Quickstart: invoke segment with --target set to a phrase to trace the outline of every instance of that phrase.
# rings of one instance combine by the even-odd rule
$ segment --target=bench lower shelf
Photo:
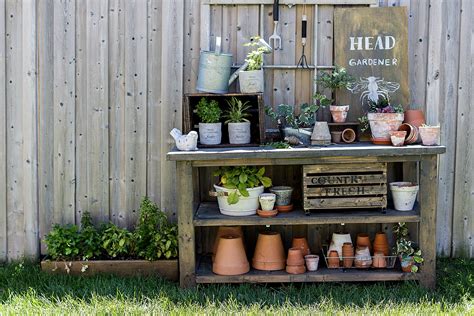
[[[198,265],[196,273],[196,283],[264,283],[313,282],[359,282],[382,281],[395,281],[418,280],[419,275],[412,273],[405,273],[396,268],[394,269],[371,269],[367,270],[359,269],[330,269],[323,267],[314,272],[307,272],[303,274],[296,275],[288,274],[285,270],[275,271],[263,271],[252,269],[247,273],[243,275],[229,276],[225,276],[214,274],[209,263],[202,263]]]

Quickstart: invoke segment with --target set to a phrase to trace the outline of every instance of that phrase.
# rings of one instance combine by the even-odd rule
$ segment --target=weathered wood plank
[[[335,198],[310,198],[304,200],[304,207],[306,210],[331,209],[364,208],[385,208],[387,204],[387,200],[386,196],[380,197],[364,197],[356,196],[358,197],[342,198],[339,197]]]
[[[380,171],[386,173],[387,165],[383,163],[364,164],[358,163],[353,163],[351,164],[346,164],[342,165],[338,164],[322,165],[307,165],[303,166],[303,172],[305,176],[315,173],[346,173],[351,172],[349,173],[360,172],[373,172]]]
[[[341,184],[346,184],[352,182],[356,182],[360,184],[386,183],[387,179],[386,175],[380,174],[378,175],[357,175],[356,178],[351,178],[355,176],[343,176],[342,178],[339,176],[319,176],[305,177],[303,180],[303,185],[312,185],[316,184],[320,185]]]
[[[5,46],[6,42],[3,38],[0,42],[0,261],[6,261],[7,257],[7,196],[7,142],[6,144],[7,136],[7,111],[6,94],[7,90],[6,81],[6,48]],[[5,25],[6,27],[6,13],[5,0],[0,0],[0,37],[5,36],[6,32]]]
[[[286,5],[305,4],[309,5],[313,4],[332,5],[367,5],[376,4],[378,0],[280,0],[280,5]],[[203,0],[202,3],[205,4],[232,4],[236,5],[239,4],[244,5],[255,4],[259,4],[272,5],[274,0]]]
[[[197,81],[197,77],[199,61],[199,47],[200,13],[200,1],[198,0],[185,1],[184,35],[185,38],[184,43],[184,63],[183,67],[184,85],[183,92],[188,93],[195,92],[195,89]],[[223,51],[226,52],[230,50],[227,47],[229,40],[226,33],[223,32]],[[223,26],[223,27],[229,24],[227,18]],[[161,9],[157,15],[159,19],[161,16]],[[225,11],[226,7],[222,9]],[[159,27],[161,31],[161,24]],[[150,36],[150,29],[149,34]]]
[[[75,223],[75,217],[75,97],[75,37],[71,35],[75,34],[75,1],[68,0],[61,2],[54,2],[53,26],[54,37],[53,50],[55,55],[53,63],[54,74],[53,83],[53,109],[52,113],[54,118],[54,134],[53,138],[54,154],[53,158],[54,168],[54,175],[53,194],[54,198],[53,215],[53,223]]]
[[[387,186],[384,184],[378,184],[380,185],[350,186],[337,186],[333,187],[329,186],[317,187],[310,187],[304,189],[304,193],[306,197],[330,197],[353,196],[376,195],[384,194],[385,196],[387,193]]]

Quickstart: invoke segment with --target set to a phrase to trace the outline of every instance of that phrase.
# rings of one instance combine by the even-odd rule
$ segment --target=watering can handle
[[[220,55],[221,53],[221,37],[216,37],[215,53],[216,55]]]
[[[229,80],[229,81],[228,85],[230,86],[237,78],[238,77],[240,72],[245,70],[248,66],[248,64],[250,63],[246,62],[232,74]]]

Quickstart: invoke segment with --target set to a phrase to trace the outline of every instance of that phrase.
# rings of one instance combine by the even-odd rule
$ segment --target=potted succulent
[[[398,223],[393,230],[397,237],[395,251],[399,258],[403,272],[409,272],[416,273],[419,269],[418,265],[424,262],[422,255],[421,250],[417,247],[413,241],[408,240],[408,228],[406,223]]]
[[[337,90],[342,88],[346,88],[350,83],[354,82],[354,78],[348,74],[345,68],[336,65],[334,70],[330,73],[324,72],[316,81],[324,88],[331,89],[334,99],[334,104],[330,105],[330,111],[334,122],[346,122],[347,114],[349,110],[350,105],[337,105]],[[323,95],[318,93],[313,97],[323,103],[327,103],[331,104],[333,100],[328,99]]]
[[[246,144],[250,143],[250,121],[246,118],[251,115],[247,112],[250,108],[249,101],[244,102],[234,97],[227,101],[229,108],[223,117],[226,119],[225,124],[229,124],[228,125],[229,140],[230,144]]]
[[[251,47],[257,47],[248,53],[245,62],[249,64],[246,69],[239,72],[239,81],[240,89],[242,93],[260,93],[264,91],[264,84],[263,61],[263,54],[268,53],[269,51],[268,47],[260,45],[260,37],[256,36],[252,37],[249,43],[244,44],[244,46]]]
[[[201,98],[196,107],[197,113],[200,119],[199,126],[199,140],[201,144],[208,145],[216,145],[221,143],[222,135],[222,124],[220,120],[222,112],[217,101],[215,100],[208,100],[206,97]]]
[[[265,109],[266,114],[277,122],[282,134],[283,138],[291,137],[295,137],[305,145],[309,145],[311,141],[311,136],[315,122],[315,113],[319,110],[320,106],[316,104],[310,104],[306,103],[301,105],[299,115],[294,114],[294,108],[292,105],[282,104],[278,105],[276,111],[267,106]]]
[[[440,141],[439,142],[440,136],[440,125],[435,126],[425,125],[427,124],[422,124],[419,128],[420,135],[422,140],[422,144],[425,146],[434,146],[439,145]]]
[[[237,167],[222,167],[215,171],[214,175],[219,177],[219,183],[214,186],[220,211],[222,214],[234,216],[244,216],[256,214],[259,204],[259,195],[265,190],[263,189],[271,186],[272,182],[270,178],[265,176],[265,167],[259,169],[254,166],[239,166]]]
[[[388,97],[385,97],[379,94],[377,101],[369,99],[368,101],[369,109],[366,117],[359,118],[361,125],[361,130],[363,131],[368,130],[369,126],[372,134],[372,142],[375,144],[391,144],[390,132],[398,130],[402,123],[404,118],[403,107],[399,105],[394,106],[390,104]]]

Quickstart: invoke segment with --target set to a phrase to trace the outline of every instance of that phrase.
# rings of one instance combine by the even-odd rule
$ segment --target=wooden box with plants
[[[134,230],[119,227],[112,223],[101,223],[94,225],[88,212],[83,213],[80,227],[72,224],[62,225],[56,224],[46,236],[44,241],[46,245],[48,254],[41,264],[42,270],[49,273],[61,273],[87,275],[93,275],[99,273],[106,273],[124,276],[140,275],[144,276],[157,275],[170,280],[178,280],[178,226],[170,223],[164,213],[152,202],[145,196],[141,202],[138,222]]]
[[[198,148],[226,147],[247,146],[256,146],[265,143],[265,115],[262,94],[243,94],[239,93],[215,94],[194,93],[185,95],[183,107],[183,133],[188,133],[193,130],[199,131]]]

